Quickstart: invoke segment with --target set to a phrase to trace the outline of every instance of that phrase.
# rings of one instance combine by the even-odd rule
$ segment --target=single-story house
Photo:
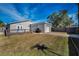
[[[11,23],[6,25],[6,29],[8,29],[10,33],[25,32],[35,32],[37,28],[39,28],[41,32],[51,32],[51,28],[50,24],[45,22],[35,23],[29,20],[25,20],[27,21],[23,21]]]
[[[42,32],[51,32],[51,27],[49,23],[43,22],[39,22],[41,23],[35,23],[31,24],[31,31],[35,32],[38,27],[41,31]]]

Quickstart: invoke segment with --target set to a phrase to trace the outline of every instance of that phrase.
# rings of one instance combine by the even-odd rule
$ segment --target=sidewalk
[[[55,36],[67,37],[78,38],[79,38],[79,33],[78,35],[76,34],[68,34],[65,32],[52,32],[50,33],[33,33],[36,34],[47,34]]]
[[[57,32],[53,32],[49,33],[45,33],[48,34],[56,36],[68,37],[77,38],[79,38],[79,34],[70,34]]]
[[[3,35],[5,33],[1,32],[0,31],[0,35]]]

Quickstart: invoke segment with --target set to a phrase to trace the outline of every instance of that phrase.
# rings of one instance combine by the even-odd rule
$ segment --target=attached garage
[[[39,28],[40,32],[51,32],[51,28],[50,24],[43,22],[39,23],[37,23],[31,24],[31,31],[36,32],[37,28],[38,30]]]

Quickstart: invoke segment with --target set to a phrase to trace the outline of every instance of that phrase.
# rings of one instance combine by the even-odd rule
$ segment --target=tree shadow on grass
[[[70,37],[68,38],[68,42],[69,54],[71,56],[79,56],[79,39],[78,38],[74,38]]]
[[[69,35],[68,40],[68,46],[69,52],[69,56],[79,56],[79,38],[78,34],[79,35],[78,31],[77,33],[76,30],[78,28],[70,28],[68,32],[66,33]],[[78,37],[70,36],[73,34],[73,35],[77,35]]]
[[[63,56],[61,55],[52,51],[52,49],[48,48],[45,44],[37,44],[31,47],[31,49],[33,49],[36,48],[38,50],[42,51],[45,55],[48,55],[48,53],[47,52],[49,52],[58,56]],[[48,51],[46,52],[46,51]]]

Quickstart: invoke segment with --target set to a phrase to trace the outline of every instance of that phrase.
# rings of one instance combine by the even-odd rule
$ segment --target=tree
[[[4,25],[4,24],[0,19],[0,27],[3,27]]]
[[[67,10],[61,10],[61,11],[53,13],[46,18],[48,18],[48,22],[51,23],[53,29],[54,28],[58,28],[63,27],[61,28],[72,25],[73,23],[72,18],[69,17],[67,13]]]

